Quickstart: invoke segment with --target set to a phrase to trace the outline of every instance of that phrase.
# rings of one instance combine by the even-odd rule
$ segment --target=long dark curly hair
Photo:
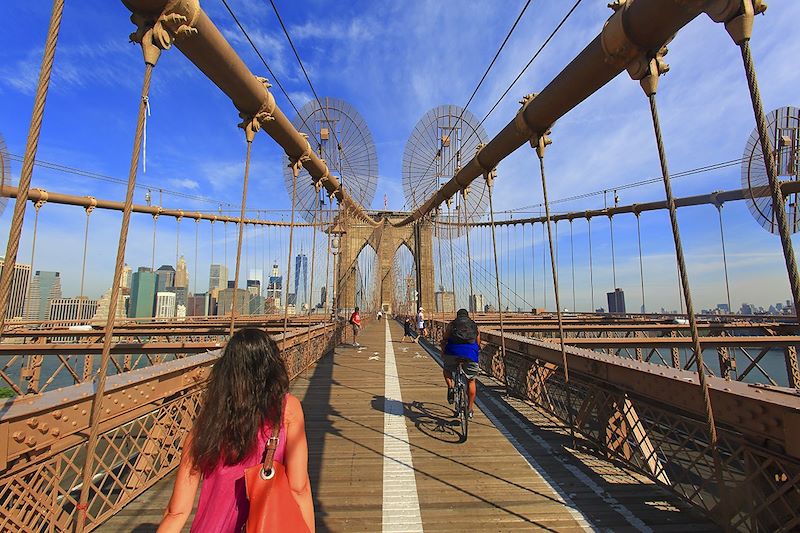
[[[280,422],[283,400],[289,386],[288,374],[275,341],[264,331],[252,327],[237,331],[229,340],[222,355],[212,369],[199,414],[195,422],[191,447],[194,468],[204,473],[213,470],[221,461],[226,465],[237,464],[253,451],[259,431],[267,421],[273,426]]]

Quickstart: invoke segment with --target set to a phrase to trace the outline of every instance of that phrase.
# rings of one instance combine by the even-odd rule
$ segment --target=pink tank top
[[[261,462],[267,441],[271,433],[271,426],[267,423],[258,434],[258,443],[253,452],[238,464],[232,465],[220,465],[203,477],[198,505],[191,527],[191,533],[240,533],[248,517],[249,505],[246,494],[244,470]],[[283,464],[286,444],[286,428],[283,424],[279,433],[279,441],[274,460]]]

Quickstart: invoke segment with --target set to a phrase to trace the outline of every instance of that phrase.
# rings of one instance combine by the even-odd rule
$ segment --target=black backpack
[[[478,327],[474,321],[467,317],[458,317],[451,322],[451,331],[448,341],[454,344],[472,344],[477,341]]]

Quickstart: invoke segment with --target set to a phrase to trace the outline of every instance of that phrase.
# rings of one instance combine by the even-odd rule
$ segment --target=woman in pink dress
[[[199,503],[191,528],[191,532],[214,533],[239,533],[246,521],[249,509],[244,480],[244,469],[261,462],[267,441],[275,424],[281,424],[275,460],[284,464],[292,493],[301,510],[309,531],[314,532],[314,511],[307,468],[308,454],[302,407],[298,399],[288,392],[289,382],[285,367],[275,342],[262,330],[250,328],[240,330],[232,336],[212,370],[199,413],[185,443],[172,495],[163,519],[158,529],[159,533],[179,532],[190,517],[197,489],[202,479]]]

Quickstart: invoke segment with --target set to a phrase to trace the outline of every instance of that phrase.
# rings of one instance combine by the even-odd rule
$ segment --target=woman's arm
[[[304,417],[302,407],[297,398],[289,393],[287,400],[285,416],[287,439],[284,458],[288,480],[293,495],[299,506],[310,532],[315,532],[315,520],[311,489],[308,473],[308,450],[304,424]]]
[[[192,511],[196,493],[201,477],[200,472],[194,470],[192,465],[191,448],[192,437],[191,432],[185,440],[173,492],[161,523],[156,533],[178,533],[182,530]]]

